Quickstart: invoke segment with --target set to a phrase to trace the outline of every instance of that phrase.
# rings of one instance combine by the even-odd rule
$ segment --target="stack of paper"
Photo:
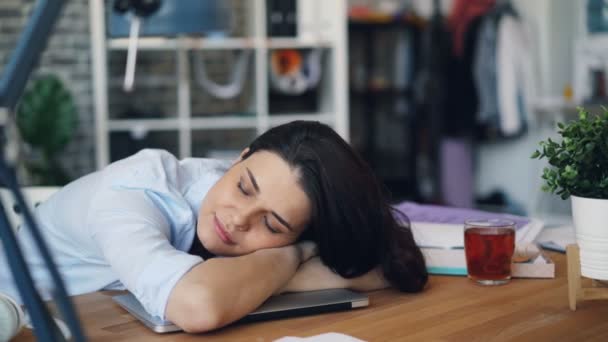
[[[423,205],[410,202],[405,202],[394,206],[406,215],[410,221],[415,241],[420,246],[425,257],[429,273],[434,274],[466,275],[466,261],[464,253],[464,221],[470,219],[494,219],[499,218],[513,220],[516,225],[516,244],[532,243],[543,227],[542,221],[515,215],[488,212],[477,210],[431,205]]]

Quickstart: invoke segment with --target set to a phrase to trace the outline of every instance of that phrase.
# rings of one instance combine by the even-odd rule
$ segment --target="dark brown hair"
[[[312,203],[312,215],[308,227],[301,236],[300,240],[312,240],[318,244],[321,261],[343,277],[350,278],[363,275],[378,265],[382,267],[385,278],[401,291],[417,292],[423,289],[428,279],[427,271],[422,253],[415,243],[407,217],[390,206],[382,188],[370,168],[345,140],[328,126],[318,122],[306,121],[296,121],[269,129],[250,145],[244,159],[256,152],[263,150],[275,153],[300,172],[300,184]]]

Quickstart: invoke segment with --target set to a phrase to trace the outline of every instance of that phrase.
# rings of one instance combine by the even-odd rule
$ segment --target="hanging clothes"
[[[534,85],[530,38],[518,19],[510,15],[505,15],[500,20],[498,26],[497,65],[497,79],[498,101],[500,116],[500,129],[503,136],[508,137],[519,136],[526,131],[528,121],[532,112],[531,103],[533,97]]]
[[[442,203],[446,205],[469,208],[473,206],[474,198],[474,139],[477,113],[479,103],[476,83],[473,77],[473,69],[478,40],[478,32],[484,15],[494,7],[494,1],[482,0],[455,0],[449,23],[452,36],[452,46],[447,73],[447,86],[446,109],[443,114],[442,123],[442,137],[440,141],[441,148],[440,153]]]
[[[444,205],[466,208],[473,208],[474,196],[473,192],[474,186],[474,151],[473,138],[475,130],[475,116],[478,106],[478,97],[472,73],[474,51],[476,47],[478,30],[481,21],[481,17],[476,17],[470,22],[464,35],[462,55],[458,56],[452,54],[450,61],[450,67],[448,71],[448,84],[447,109],[444,113],[440,155],[442,200]]]
[[[454,56],[460,57],[464,53],[466,34],[469,29],[469,26],[473,21],[489,11],[495,6],[495,0],[454,0],[449,19],[449,25],[452,36],[452,42]]]
[[[473,70],[479,103],[479,108],[477,114],[477,137],[481,140],[490,140],[519,137],[526,132],[528,119],[531,113],[530,102],[533,97],[533,74],[530,38],[519,16],[510,3],[506,2],[496,8],[483,18],[480,28],[477,47],[475,53]]]
[[[473,78],[473,68],[474,52],[476,49],[478,32],[481,20],[481,17],[477,17],[470,22],[467,31],[464,36],[463,53],[461,56],[452,55],[449,61],[448,76],[447,109],[443,114],[443,135],[451,137],[472,137],[475,132],[475,127],[476,115],[478,111],[478,99],[476,85]]]
[[[476,122],[478,133],[475,135],[481,140],[486,140],[499,136],[499,116],[497,82],[497,67],[496,54],[498,34],[497,33],[497,26],[498,16],[496,10],[483,17],[478,34],[478,42],[474,57],[473,74],[479,102]]]
[[[420,67],[414,83],[414,97],[416,104],[416,131],[419,136],[417,140],[417,168],[415,177],[418,181],[420,194],[423,201],[436,203],[440,200],[441,194],[440,188],[439,145],[442,133],[442,120],[447,109],[448,81],[449,60],[451,55],[451,37],[437,4],[435,4],[434,13],[422,35],[422,43],[420,55]]]

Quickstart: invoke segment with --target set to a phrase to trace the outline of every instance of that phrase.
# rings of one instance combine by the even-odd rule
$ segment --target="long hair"
[[[311,240],[317,243],[322,262],[344,278],[361,276],[380,264],[386,280],[401,291],[412,292],[422,291],[427,281],[428,276],[423,256],[419,248],[415,244],[407,217],[390,206],[379,183],[370,168],[354,150],[334,131],[328,126],[315,121],[294,121],[268,130],[251,143],[244,159],[258,151],[274,152],[300,173],[299,182],[312,204],[311,221],[299,240]]]

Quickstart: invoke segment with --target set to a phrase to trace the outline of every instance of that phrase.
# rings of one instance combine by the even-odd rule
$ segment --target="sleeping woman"
[[[202,332],[219,328],[239,319],[255,309],[271,295],[283,292],[343,288],[365,291],[393,286],[401,291],[416,292],[423,290],[428,277],[423,257],[413,238],[407,219],[390,206],[371,170],[346,142],[328,126],[317,122],[296,121],[270,129],[254,140],[233,164],[211,159],[193,158],[178,160],[166,151],[145,150],[70,183],[35,209],[35,215],[71,296],[106,289],[126,289],[132,292],[150,313],[173,322],[188,332]],[[47,298],[52,285],[27,229],[21,229],[18,234],[39,291]],[[20,300],[2,252],[0,258],[0,291]]]

